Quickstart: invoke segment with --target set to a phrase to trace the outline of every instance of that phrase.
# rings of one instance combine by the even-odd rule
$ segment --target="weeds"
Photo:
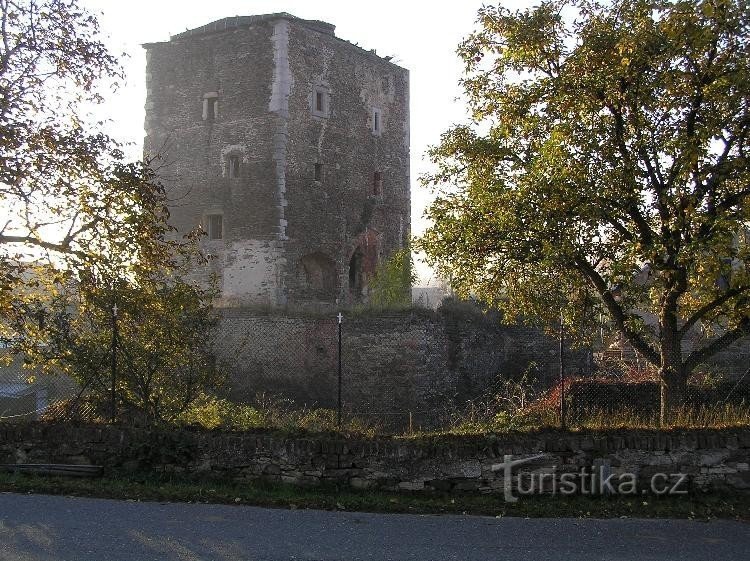
[[[212,397],[203,399],[183,415],[180,420],[182,424],[199,426],[210,429],[219,428],[241,431],[256,429],[269,429],[288,433],[303,432],[338,432],[368,437],[372,437],[382,432],[378,424],[357,418],[343,418],[340,428],[338,424],[337,412],[331,409],[300,406],[291,400],[263,393],[257,395],[251,404],[240,404]]]
[[[392,433],[376,420],[366,420],[356,416],[345,416],[339,428],[336,410],[331,409],[301,406],[291,400],[267,394],[258,394],[251,404],[237,404],[224,399],[207,397],[200,400],[179,419],[180,424],[240,431],[263,429],[292,434],[301,432],[314,433],[337,433],[368,438]],[[440,434],[463,435],[533,431],[560,426],[559,407],[559,389],[555,388],[543,393],[536,392],[526,376],[517,381],[503,380],[489,396],[468,402],[461,409],[454,409],[447,417],[444,426],[410,433],[405,426],[401,436],[410,437]],[[646,407],[627,405],[601,405],[594,399],[592,404],[568,402],[567,429],[582,430],[684,428],[730,428],[750,425],[750,405],[746,401],[686,405],[678,409],[670,426],[660,428],[657,410]]]

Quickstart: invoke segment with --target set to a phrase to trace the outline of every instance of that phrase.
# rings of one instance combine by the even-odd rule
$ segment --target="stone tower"
[[[147,52],[146,153],[161,158],[160,174],[169,191],[172,223],[182,235],[200,225],[207,233],[202,242],[213,259],[194,274],[199,278],[217,274],[223,306],[317,307],[350,303],[366,298],[368,281],[377,265],[407,242],[410,228],[409,143],[409,72],[377,54],[335,37],[333,24],[278,14],[226,18],[172,37],[168,42],[145,44]]]

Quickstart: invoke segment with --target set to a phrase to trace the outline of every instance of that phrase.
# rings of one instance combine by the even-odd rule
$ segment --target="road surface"
[[[526,561],[603,560],[747,561],[750,557],[750,523],[731,521],[710,521],[616,519],[608,520],[495,518],[464,516],[432,516],[266,509],[244,506],[144,503],[110,500],[2,493],[0,497],[0,561],[39,561],[43,560],[98,561],[192,560],[311,561],[429,561],[522,560]]]

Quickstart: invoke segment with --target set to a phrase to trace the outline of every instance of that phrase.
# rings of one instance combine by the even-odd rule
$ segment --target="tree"
[[[136,276],[103,281],[100,274],[85,275],[80,282],[62,283],[59,277],[43,282],[44,290],[24,300],[24,313],[15,316],[22,319],[14,325],[15,333],[24,334],[29,344],[24,348],[27,359],[52,371],[66,373],[77,381],[86,400],[94,405],[101,416],[107,418],[113,413],[112,398],[113,370],[115,381],[115,401],[118,418],[139,419],[152,422],[173,422],[196,401],[219,388],[223,379],[212,352],[212,335],[216,319],[211,306],[213,292],[182,281],[172,272],[141,269]]]
[[[430,153],[437,170],[424,179],[429,184],[446,186],[427,213],[434,223],[419,243],[460,294],[473,293],[506,311],[506,318],[533,317],[554,325],[563,301],[592,300],[637,352],[659,369],[662,389],[661,420],[668,423],[670,411],[683,401],[688,377],[695,366],[750,333],[748,226],[750,102],[750,7],[742,0],[615,0],[610,3],[546,0],[535,8],[513,13],[499,6],[479,10],[479,28],[458,47],[467,72],[462,82],[471,112],[471,122],[448,130]],[[683,354],[681,347],[688,332],[699,327],[711,336],[708,343]]]
[[[417,279],[412,260],[410,247],[408,246],[397,251],[386,261],[378,266],[370,283],[370,304],[376,308],[401,308],[411,306],[412,302],[411,289]]]
[[[122,408],[138,411],[153,420],[172,420],[206,389],[214,387],[220,379],[210,352],[211,293],[181,280],[188,259],[203,259],[197,250],[195,234],[177,241],[169,225],[166,194],[149,162],[128,162],[119,143],[98,131],[103,123],[91,123],[85,108],[103,101],[102,85],[116,86],[122,75],[117,61],[100,41],[97,19],[79,7],[77,0],[0,0],[0,200],[5,215],[0,223],[0,339],[11,341],[27,360],[72,375],[103,411],[111,390],[112,358],[117,360],[116,398]],[[118,306],[117,345],[113,345],[113,305]]]
[[[163,240],[168,229],[165,193],[147,162],[127,162],[118,143],[93,129],[86,116],[85,106],[104,100],[97,86],[102,82],[115,84],[121,73],[116,60],[99,40],[97,19],[80,8],[75,0],[0,0],[0,205],[3,210],[0,219],[0,330],[17,307],[17,299],[33,290],[33,269],[46,265],[65,272],[96,270],[103,262],[111,274],[124,276],[135,261],[154,264],[170,259],[171,245]]]

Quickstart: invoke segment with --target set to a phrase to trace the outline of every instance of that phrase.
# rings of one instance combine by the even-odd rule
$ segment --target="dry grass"
[[[745,427],[750,426],[750,405],[744,403],[740,404],[722,403],[708,406],[685,406],[676,410],[673,421],[666,427],[660,427],[658,413],[647,413],[629,408],[600,409],[594,408],[577,412],[567,419],[567,428],[573,430],[584,430],[684,428],[688,429]],[[560,426],[558,409],[554,408],[537,408],[533,406],[527,410],[514,413],[501,412],[491,416],[479,416],[476,410],[471,410],[463,417],[457,417],[450,426],[437,433],[456,435],[474,435],[492,433],[504,433],[516,431],[531,431]]]
[[[679,408],[675,411],[673,420],[667,428],[730,428],[750,425],[750,406],[746,404],[721,403],[707,406],[687,406]],[[587,429],[642,428],[655,429],[660,427],[657,413],[649,414],[626,408],[610,410],[597,409],[582,412],[570,421],[571,428]]]
[[[221,428],[240,431],[256,429],[267,429],[290,433],[303,432],[319,433],[332,432],[371,437],[383,432],[377,423],[364,421],[358,418],[344,418],[339,427],[336,410],[331,409],[300,406],[289,400],[265,394],[258,394],[252,404],[237,404],[223,399],[207,398],[200,401],[181,417],[180,422],[189,425],[195,425],[210,429]]]

